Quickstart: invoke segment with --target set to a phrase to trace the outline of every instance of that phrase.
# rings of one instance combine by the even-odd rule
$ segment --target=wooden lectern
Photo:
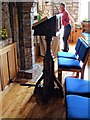
[[[41,81],[43,80],[43,86],[42,93],[43,91],[42,97],[42,99],[45,103],[48,99],[48,97],[54,95],[55,91],[54,93],[55,89],[54,88],[54,83],[55,81],[58,87],[59,87],[59,91],[62,97],[63,97],[63,92],[62,87],[60,83],[56,78],[54,74],[54,63],[53,56],[51,52],[52,51],[51,48],[51,44],[52,38],[53,36],[57,36],[61,27],[61,18],[59,14],[55,16],[48,19],[46,17],[40,21],[34,24],[32,28],[33,30],[34,28],[34,35],[46,36],[45,37],[45,38],[47,46],[46,53],[44,59],[44,65],[43,74],[41,78],[40,78],[36,84],[35,92],[36,91],[37,93],[38,85],[39,87]]]
[[[61,18],[59,14],[55,16],[48,19],[47,17],[43,18],[43,19],[36,23],[35,22],[32,28],[34,31],[34,35],[45,36],[46,44],[47,44],[46,53],[44,59],[44,65],[43,74],[42,76],[38,81],[35,86],[35,91],[34,91],[37,95],[37,93],[41,93],[41,92],[39,91],[43,91],[42,92],[41,96],[42,94],[42,102],[47,102],[50,96],[53,96],[57,93],[54,91],[57,91],[54,87],[55,87],[54,82],[56,83],[59,89],[58,90],[58,94],[59,92],[60,97],[63,97],[63,91],[60,81],[57,80],[54,74],[54,63],[53,56],[51,52],[52,51],[51,48],[52,38],[53,36],[57,36],[61,27]],[[40,84],[43,79],[43,87],[39,86],[42,84]],[[30,85],[28,86],[32,86],[34,85]]]

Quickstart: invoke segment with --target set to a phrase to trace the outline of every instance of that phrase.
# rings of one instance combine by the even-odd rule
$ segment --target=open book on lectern
[[[34,23],[32,29],[34,29],[34,35],[47,36],[57,36],[59,31],[61,27],[61,16],[62,15],[58,14],[50,18],[48,18],[46,17],[42,19],[38,22]]]

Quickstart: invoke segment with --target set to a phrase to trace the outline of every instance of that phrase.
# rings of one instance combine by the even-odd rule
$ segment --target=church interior
[[[16,119],[22,119],[20,120],[27,119],[42,119],[49,120],[47,119],[57,120],[66,119],[64,120],[76,119],[80,119],[84,118],[85,120],[90,119],[90,15],[89,17],[90,1],[88,0],[29,0],[7,1],[0,1],[0,2],[0,118],[4,120],[5,119],[9,120]],[[65,5],[65,11],[66,9],[71,17],[70,25],[71,29],[70,34],[68,34],[68,44],[69,46],[68,51],[63,51],[63,46],[65,47],[64,39],[67,34],[69,29],[65,33],[66,26],[63,26],[62,15],[60,12],[60,5]]]

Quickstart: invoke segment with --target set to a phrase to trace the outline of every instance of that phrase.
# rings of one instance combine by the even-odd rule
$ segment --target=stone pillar
[[[33,34],[32,25],[34,20],[33,5],[35,3],[31,2],[17,2],[18,14],[19,31],[19,48],[20,52],[19,50],[20,54],[20,70],[27,70],[32,68],[33,67],[34,59],[34,46],[33,41],[34,37],[33,39]]]

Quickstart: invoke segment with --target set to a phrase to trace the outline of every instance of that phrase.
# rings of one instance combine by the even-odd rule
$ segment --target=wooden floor
[[[60,118],[65,118],[65,113],[66,115],[65,110],[64,99],[58,98],[51,98],[48,103],[47,105],[42,104],[42,103],[39,98],[39,97],[34,94],[33,95],[34,89],[34,87],[31,87],[29,88],[25,86],[20,86],[20,84],[15,82],[12,84],[8,86],[10,87],[7,87],[4,91],[0,93],[0,118],[46,118],[44,119],[48,118],[57,119],[57,118],[62,119]],[[38,58],[37,61],[37,63],[41,63],[42,62],[42,58]],[[68,75],[69,75],[68,73],[64,73],[63,76],[63,78]],[[70,48],[70,50],[74,49],[73,44]],[[55,71],[57,71],[57,65],[55,65],[56,67],[55,66]],[[86,69],[85,75],[87,78],[87,71]],[[57,64],[56,61],[55,64]]]
[[[45,105],[40,101],[38,96],[34,95],[33,96],[34,87],[29,88],[24,86],[25,87],[18,85],[20,84],[14,83],[13,84],[8,87],[10,88],[5,89],[5,90],[2,94],[1,92],[0,98],[0,102],[2,106],[0,106],[0,108],[2,112],[0,116],[2,118],[65,118],[65,106],[63,102],[63,99],[59,98],[51,98],[49,102]]]

